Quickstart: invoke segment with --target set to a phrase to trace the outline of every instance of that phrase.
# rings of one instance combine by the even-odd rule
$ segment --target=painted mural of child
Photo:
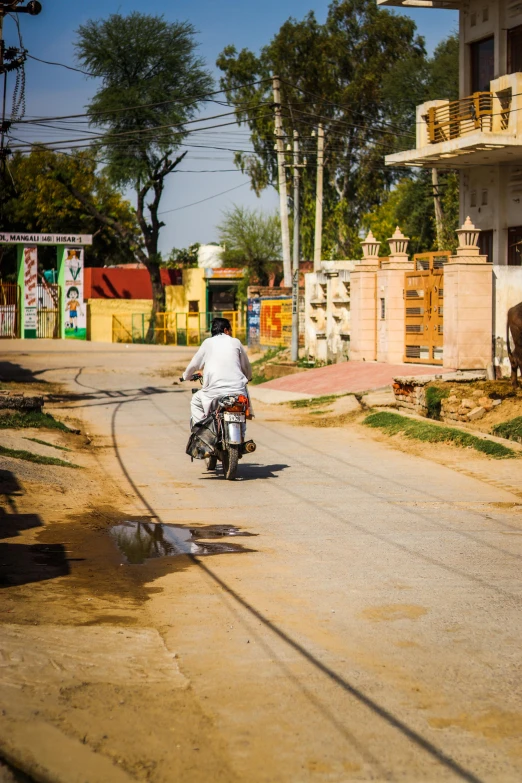
[[[71,329],[78,330],[77,322],[78,316],[78,312],[83,315],[81,304],[79,301],[79,289],[75,286],[71,286],[67,292],[68,301],[66,307],[69,317],[68,323],[65,325]]]

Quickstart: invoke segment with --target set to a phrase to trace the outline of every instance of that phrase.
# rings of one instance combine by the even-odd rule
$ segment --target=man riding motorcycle
[[[203,369],[203,388],[191,396],[191,426],[208,417],[213,401],[228,394],[237,395],[243,394],[247,396],[246,383],[252,379],[252,370],[246,351],[239,340],[231,336],[231,325],[227,318],[214,318],[211,327],[211,337],[205,340],[189,364],[182,376],[184,380],[190,379],[194,374]]]

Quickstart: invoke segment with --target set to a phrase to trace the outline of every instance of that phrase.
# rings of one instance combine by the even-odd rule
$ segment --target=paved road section
[[[522,516],[518,497],[427,460],[397,452],[350,429],[316,429],[285,425],[266,413],[249,426],[259,450],[241,464],[238,482],[226,482],[184,455],[190,393],[157,373],[159,369],[185,362],[187,351],[77,346],[74,351],[55,343],[50,354],[24,346],[25,356],[10,359],[50,380],[63,381],[82,398],[72,405],[106,446],[100,457],[107,471],[124,487],[134,506],[134,515],[155,525],[233,525],[252,536],[231,539],[246,551],[207,556],[193,554],[126,567],[147,569],[150,615],[198,700],[214,723],[237,778],[249,783],[328,781],[428,781],[511,782],[522,780],[520,670]]]
[[[454,371],[432,366],[408,364],[389,365],[375,362],[346,362],[338,364],[331,365],[275,379],[259,386],[261,390],[269,389],[281,391],[308,394],[314,396],[364,391],[381,388],[390,385],[396,376],[416,376],[442,374]]]

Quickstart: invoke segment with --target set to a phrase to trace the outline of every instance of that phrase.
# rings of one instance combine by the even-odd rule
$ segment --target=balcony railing
[[[494,96],[493,92],[478,92],[468,97],[429,108],[424,118],[427,124],[429,142],[433,144],[439,143],[478,131],[492,131]],[[501,118],[500,126],[503,130],[508,125],[511,100],[511,95],[500,98]]]

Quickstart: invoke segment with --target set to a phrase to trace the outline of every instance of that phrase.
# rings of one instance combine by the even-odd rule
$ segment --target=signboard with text
[[[25,338],[36,338],[37,334],[38,321],[37,306],[37,247],[24,247],[23,252],[23,273],[24,295],[23,303],[24,313],[23,324]]]
[[[44,234],[18,233],[0,232],[0,244],[52,245],[92,245],[92,235],[62,234]]]

